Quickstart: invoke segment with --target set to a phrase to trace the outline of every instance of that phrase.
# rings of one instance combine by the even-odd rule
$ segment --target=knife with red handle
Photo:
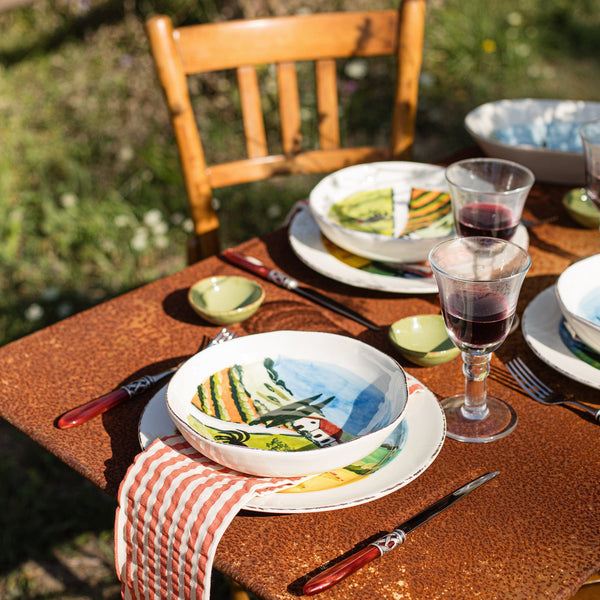
[[[256,258],[243,255],[230,249],[227,249],[222,252],[222,256],[230,262],[275,284],[298,294],[320,305],[359,323],[374,331],[380,330],[380,327],[373,322],[349,308],[341,304],[313,289],[301,286],[298,281],[277,270],[269,268]]]
[[[59,429],[66,429],[80,425],[86,422],[92,418],[101,414],[113,407],[134,396],[144,392],[160,381],[171,375],[176,371],[178,366],[153,376],[146,376],[136,380],[107,394],[90,401],[65,413],[57,420],[56,424]]]
[[[342,561],[324,570],[309,580],[303,587],[303,594],[308,595],[313,595],[326,590],[375,559],[392,550],[404,542],[408,534],[434,517],[477,488],[498,475],[498,470],[479,477],[437,501],[390,532],[384,535],[368,545],[352,554]]]

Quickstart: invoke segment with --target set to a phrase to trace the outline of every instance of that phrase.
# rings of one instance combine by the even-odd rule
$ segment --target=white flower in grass
[[[152,233],[156,236],[163,236],[167,233],[169,228],[167,223],[163,221],[160,222],[155,224],[156,225],[151,226]]]
[[[368,71],[368,64],[366,60],[360,59],[355,59],[348,62],[345,67],[344,71],[346,75],[352,79],[363,79],[367,75]]]
[[[188,218],[183,221],[183,222],[181,226],[182,230],[187,233],[192,233],[194,230],[194,224],[192,218]]]
[[[119,148],[118,155],[118,160],[124,163],[128,163],[134,158],[135,154],[133,149],[130,145],[126,145]]]
[[[60,196],[60,203],[64,209],[68,209],[74,207],[77,203],[77,196],[72,193],[65,193]]]
[[[521,14],[521,13],[514,11],[507,15],[507,21],[509,25],[515,27],[519,27],[523,22],[523,18]]]
[[[151,209],[144,215],[143,220],[144,224],[148,227],[152,228],[156,226],[163,221],[163,217],[159,209]]]
[[[131,218],[127,215],[122,214],[120,215],[115,216],[114,221],[113,220],[114,224],[117,228],[122,228],[126,227],[132,223],[132,222]]]
[[[36,303],[31,303],[33,304],[29,305],[25,311],[25,317],[27,321],[32,322],[38,321],[42,318],[44,314],[44,310],[42,306]]]
[[[149,235],[148,230],[144,227],[139,227],[135,232],[133,237],[131,241],[131,245],[134,250],[138,251],[142,251],[147,249],[148,245]]]
[[[156,248],[163,249],[167,248],[169,245],[169,238],[163,235],[159,235],[161,236],[156,236],[153,241],[153,243]]]

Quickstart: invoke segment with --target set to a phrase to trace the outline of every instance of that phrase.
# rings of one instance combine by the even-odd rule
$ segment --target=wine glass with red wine
[[[580,130],[580,134],[582,139],[585,159],[586,189],[586,196],[600,211],[600,120],[585,123]]]
[[[448,166],[445,173],[450,192],[456,232],[460,237],[486,236],[511,240],[520,222],[524,205],[535,178],[531,170],[517,163],[508,160],[489,158],[474,158],[456,162]]]
[[[465,382],[464,393],[444,399],[441,403],[445,411],[448,436],[459,441],[474,442],[488,442],[505,436],[516,427],[517,417],[515,411],[504,401],[487,395],[486,383],[491,355],[503,342],[510,331],[522,283],[532,261],[528,252],[512,242],[497,238],[475,236],[448,240],[438,244],[430,252],[429,259],[438,287],[442,311],[449,336],[462,353]]]

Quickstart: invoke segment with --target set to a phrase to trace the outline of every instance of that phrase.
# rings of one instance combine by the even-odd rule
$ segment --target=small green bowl
[[[563,198],[563,205],[571,218],[584,227],[597,230],[600,226],[600,212],[587,197],[585,188],[575,188],[567,193]]]
[[[199,281],[190,287],[188,294],[188,300],[195,312],[209,322],[221,325],[227,325],[240,322],[252,316],[259,308],[265,297],[265,292],[260,284],[244,277],[234,276],[213,276]]]
[[[442,315],[429,314],[407,317],[392,324],[389,331],[389,338],[404,358],[418,365],[428,367],[439,365],[454,359],[459,355],[460,351],[449,338]]]

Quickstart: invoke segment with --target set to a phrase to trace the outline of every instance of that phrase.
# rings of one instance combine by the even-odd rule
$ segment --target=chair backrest
[[[148,19],[146,26],[159,80],[164,90],[178,146],[195,233],[188,254],[191,262],[220,252],[219,221],[212,202],[212,189],[260,180],[284,174],[326,173],[357,163],[394,159],[410,159],[414,136],[419,77],[422,60],[426,0],[400,0],[399,9],[373,11],[328,13],[231,21],[174,28],[170,17],[158,15]],[[388,146],[340,147],[336,58],[395,56],[395,74],[390,79],[395,86],[391,139]],[[194,113],[187,79],[189,75],[231,69],[236,70],[248,157],[223,164],[207,164]],[[319,145],[318,149],[302,149],[300,106],[296,65],[297,61],[314,61]],[[269,154],[256,66],[275,63],[277,72],[282,152]]]

